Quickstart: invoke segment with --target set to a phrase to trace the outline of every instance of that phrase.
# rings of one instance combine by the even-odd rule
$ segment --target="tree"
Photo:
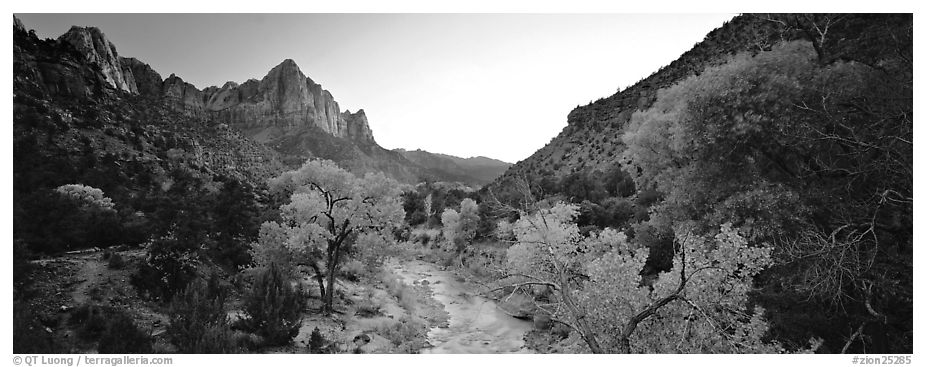
[[[85,210],[90,211],[111,212],[115,211],[115,205],[110,198],[104,196],[102,190],[81,184],[68,184],[57,187],[55,191],[65,197],[76,202]]]
[[[445,208],[441,216],[442,230],[444,238],[448,241],[449,244],[453,245],[457,242],[457,238],[461,236],[460,231],[460,214],[455,210],[451,208]]]
[[[779,350],[776,345],[763,343],[761,339],[767,326],[761,316],[761,309],[751,310],[747,307],[747,293],[752,290],[752,280],[756,273],[770,264],[770,248],[748,248],[745,240],[727,224],[715,237],[707,238],[688,234],[676,238],[679,247],[672,270],[648,282],[640,274],[648,256],[648,250],[631,244],[623,233],[610,229],[584,237],[573,222],[578,213],[576,205],[559,204],[525,215],[513,225],[517,243],[508,249],[508,282],[492,291],[507,290],[511,292],[541,286],[553,291],[554,299],[535,303],[538,309],[550,315],[554,321],[570,328],[591,352],[598,353],[664,352],[770,352]]]
[[[650,109],[634,113],[623,137],[627,147],[624,156],[625,171],[635,172],[637,188],[660,191],[665,197],[652,208],[650,222],[660,233],[680,222],[693,221],[700,232],[731,221],[751,243],[772,243],[779,249],[777,263],[764,280],[770,289],[788,289],[792,299],[811,299],[818,303],[815,315],[843,315],[828,322],[849,324],[830,338],[830,349],[841,350],[856,342],[875,324],[883,331],[877,333],[879,349],[905,351],[910,344],[908,320],[912,317],[912,165],[912,69],[907,49],[893,49],[894,40],[882,37],[887,51],[874,55],[865,52],[861,61],[853,61],[845,51],[838,55],[820,48],[836,49],[832,27],[843,27],[843,20],[825,16],[806,18],[808,28],[814,30],[817,44],[802,41],[783,43],[764,53],[735,55],[729,61],[658,92],[658,98]],[[872,35],[893,34],[882,30]]]
[[[282,223],[278,223],[279,230],[286,232],[278,238],[285,238],[285,246],[295,251],[320,273],[320,262],[324,262],[327,293],[320,282],[320,289],[324,299],[324,312],[333,312],[334,286],[339,268],[347,249],[353,245],[359,235],[366,233],[375,233],[385,236],[391,235],[393,229],[401,225],[405,214],[402,207],[399,184],[381,173],[368,173],[362,178],[358,178],[330,161],[310,160],[297,170],[286,172],[271,181],[271,190],[291,194],[289,202],[281,207]],[[271,245],[258,242],[258,246]]]
[[[450,208],[446,208],[442,214],[441,219],[443,226],[444,237],[449,241],[457,253],[461,253],[465,248],[469,244],[473,241],[480,218],[479,215],[479,206],[475,201],[469,198],[464,198],[460,204],[461,211],[459,213]]]

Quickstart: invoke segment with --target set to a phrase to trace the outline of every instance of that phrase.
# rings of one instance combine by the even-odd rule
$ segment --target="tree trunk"
[[[310,265],[314,271],[316,275],[316,280],[319,287],[320,293],[320,299],[326,300],[326,288],[324,282],[325,279],[323,274],[317,264],[313,261]]]
[[[567,309],[575,318],[575,326],[583,339],[594,354],[603,354],[607,352],[601,347],[596,338],[583,313],[582,314],[569,293],[569,289],[561,287],[560,294]],[[567,284],[564,280],[561,284]]]
[[[334,248],[330,251],[329,250],[327,266],[328,273],[327,274],[327,284],[328,282],[324,308],[326,314],[330,314],[334,311],[333,304],[333,299],[335,292],[335,283],[340,251],[340,243],[338,243],[328,245]]]
[[[327,268],[327,279],[328,287],[327,292],[324,299],[324,310],[326,314],[331,314],[333,310],[333,298],[335,291],[334,283],[335,279],[335,266],[332,260],[333,257],[329,257],[329,260]]]

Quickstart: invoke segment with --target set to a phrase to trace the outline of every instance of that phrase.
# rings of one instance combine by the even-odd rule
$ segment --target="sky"
[[[173,73],[199,88],[263,77],[274,66],[288,58],[296,61],[302,72],[331,92],[343,111],[365,110],[376,141],[385,148],[419,149],[463,157],[485,156],[513,163],[526,158],[549,142],[565,127],[567,114],[576,107],[615,93],[665,66],[704,38],[706,34],[735,15],[731,14],[336,14],[16,14],[26,26],[41,37],[56,38],[73,25],[100,27],[122,56],[139,58],[165,77]]]

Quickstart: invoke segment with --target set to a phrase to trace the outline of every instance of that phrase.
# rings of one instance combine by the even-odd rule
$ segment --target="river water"
[[[531,322],[518,319],[510,316],[498,308],[494,301],[474,295],[479,292],[475,288],[461,281],[451,272],[440,270],[436,265],[418,260],[391,263],[392,270],[408,284],[419,283],[426,281],[433,291],[433,298],[442,303],[450,316],[448,328],[432,328],[428,334],[428,341],[434,347],[421,350],[421,353],[534,353],[524,346],[523,336],[534,327]]]

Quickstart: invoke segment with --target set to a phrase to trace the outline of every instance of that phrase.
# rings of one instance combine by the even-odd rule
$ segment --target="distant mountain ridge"
[[[407,159],[421,166],[444,173],[444,177],[452,177],[457,176],[457,181],[479,186],[487,184],[501,175],[512,165],[503,161],[482,156],[463,158],[445,154],[428,152],[420,149],[412,151],[399,148],[392,150],[401,154]]]
[[[115,47],[99,28],[74,26],[56,40],[60,43],[68,44],[85,58],[88,63],[97,67],[105,88],[158,101],[175,111],[195,119],[205,120],[212,124],[222,124],[239,131],[245,136],[274,149],[288,166],[297,166],[309,158],[329,159],[356,173],[383,172],[399,181],[411,183],[423,181],[453,181],[476,185],[486,184],[507,169],[506,163],[489,159],[466,160],[458,157],[442,156],[438,159],[453,161],[450,165],[433,164],[428,160],[412,160],[401,152],[384,149],[376,142],[365,111],[342,111],[331,93],[303,73],[293,59],[286,59],[272,69],[261,79],[250,79],[241,83],[230,81],[221,86],[212,86],[200,89],[172,73],[165,79],[147,64],[139,60],[120,56]],[[69,91],[83,95],[93,94],[90,90]],[[15,19],[16,26],[25,29],[19,19]]]

